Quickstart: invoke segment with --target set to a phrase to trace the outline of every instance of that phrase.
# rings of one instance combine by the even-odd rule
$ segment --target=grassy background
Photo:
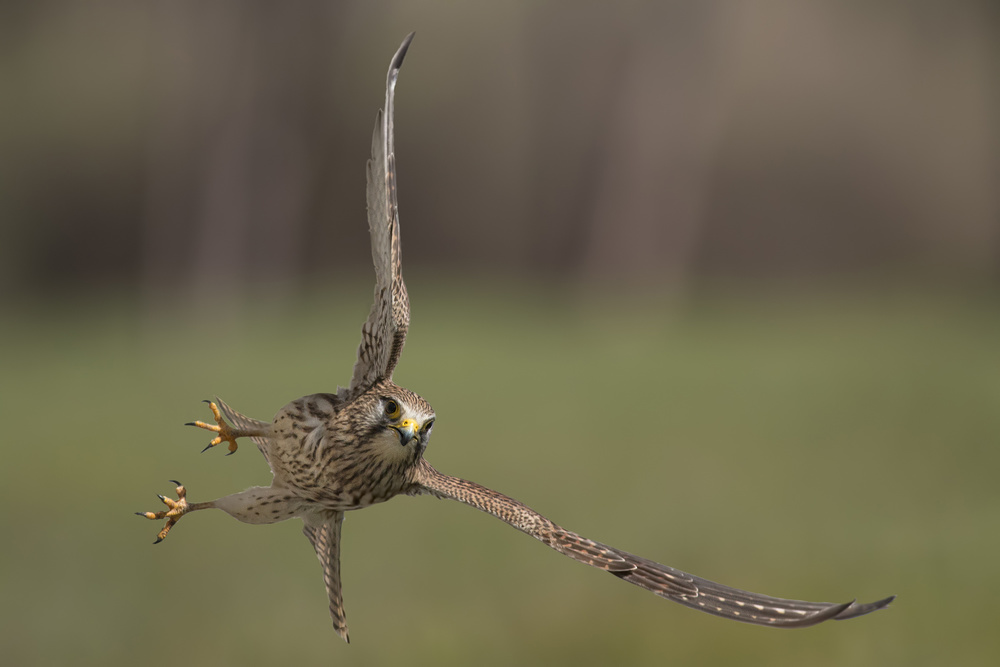
[[[995,297],[959,290],[853,286],[763,296],[723,290],[681,302],[654,293],[633,299],[518,286],[455,285],[418,275],[408,281],[414,301],[413,329],[395,380],[427,397],[439,415],[427,456],[440,470],[479,481],[522,500],[571,530],[727,584],[781,596],[837,601],[900,595],[888,612],[790,633],[727,622],[674,605],[568,560],[473,509],[429,498],[401,498],[347,517],[343,566],[352,645],[343,645],[330,627],[319,569],[297,521],[253,528],[212,512],[184,520],[163,545],[150,545],[159,526],[135,517],[180,478],[197,501],[270,481],[266,465],[249,443],[228,459],[221,450],[199,455],[207,437],[181,424],[209,414],[199,400],[217,394],[248,415],[268,419],[288,400],[347,382],[370,287],[335,287],[292,304],[262,299],[253,307],[230,303],[222,317],[165,307],[154,312],[125,297],[11,308],[2,321],[0,391],[5,430],[0,512],[0,643],[7,664],[389,664],[674,664],[863,665],[993,665],[1000,650],[997,634],[999,484],[1000,318]]]

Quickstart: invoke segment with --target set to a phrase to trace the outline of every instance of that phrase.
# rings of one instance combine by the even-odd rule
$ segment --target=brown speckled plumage
[[[196,510],[218,508],[247,523],[272,523],[295,517],[303,519],[305,532],[321,563],[334,628],[347,641],[348,635],[341,590],[339,555],[344,514],[397,496],[426,494],[456,500],[493,515],[565,555],[689,607],[744,622],[783,627],[803,627],[831,619],[848,619],[887,606],[893,597],[867,604],[807,602],[769,597],[727,587],[587,539],[561,527],[517,501],[472,482],[439,473],[423,458],[434,420],[434,411],[424,399],[390,381],[409,327],[409,301],[402,277],[393,138],[393,95],[399,68],[412,38],[409,34],[393,58],[387,76],[385,111],[378,113],[368,168],[368,216],[376,274],[375,301],[364,327],[350,386],[333,394],[313,394],[288,403],[270,423],[245,417],[220,400],[210,403],[216,424],[192,423],[219,434],[208,447],[228,441],[230,453],[236,451],[238,438],[249,437],[265,457],[274,476],[271,484],[203,503],[187,503],[185,488],[178,483],[177,501],[161,496],[168,510],[138,513],[151,519],[168,519],[157,539],[159,543],[182,516]]]

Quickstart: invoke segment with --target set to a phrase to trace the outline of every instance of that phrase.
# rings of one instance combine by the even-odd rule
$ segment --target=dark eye
[[[398,419],[401,415],[401,410],[399,404],[395,401],[390,399],[386,401],[385,406],[385,415],[391,419]]]
[[[426,423],[423,428],[424,431],[429,433],[434,424],[434,420],[432,419],[427,422]]]

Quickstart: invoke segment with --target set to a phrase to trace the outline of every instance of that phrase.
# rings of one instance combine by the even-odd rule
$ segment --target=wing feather
[[[394,149],[394,90],[400,67],[413,36],[411,32],[405,39],[391,61],[387,75],[385,109],[377,114],[375,129],[373,133],[371,157],[367,164],[367,197],[368,217],[376,279],[373,307],[362,329],[362,337],[350,387],[351,394],[360,393],[381,379],[390,379],[401,352],[409,324],[409,300],[402,276]]]
[[[454,499],[491,514],[548,545],[555,550],[578,561],[603,570],[662,597],[705,612],[742,622],[779,627],[804,627],[831,619],[842,620],[862,615],[886,607],[895,596],[865,604],[813,602],[772,597],[725,586],[585,538],[561,527],[517,501],[475,483],[439,473],[424,460],[417,469],[415,493],[426,492],[442,498]]]

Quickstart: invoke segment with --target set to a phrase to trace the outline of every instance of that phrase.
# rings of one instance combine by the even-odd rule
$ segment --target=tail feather
[[[339,551],[342,525],[344,512],[333,512],[323,516],[307,515],[303,517],[304,523],[303,532],[313,546],[323,569],[323,577],[329,600],[329,609],[334,629],[349,644],[349,637],[342,595]]]

